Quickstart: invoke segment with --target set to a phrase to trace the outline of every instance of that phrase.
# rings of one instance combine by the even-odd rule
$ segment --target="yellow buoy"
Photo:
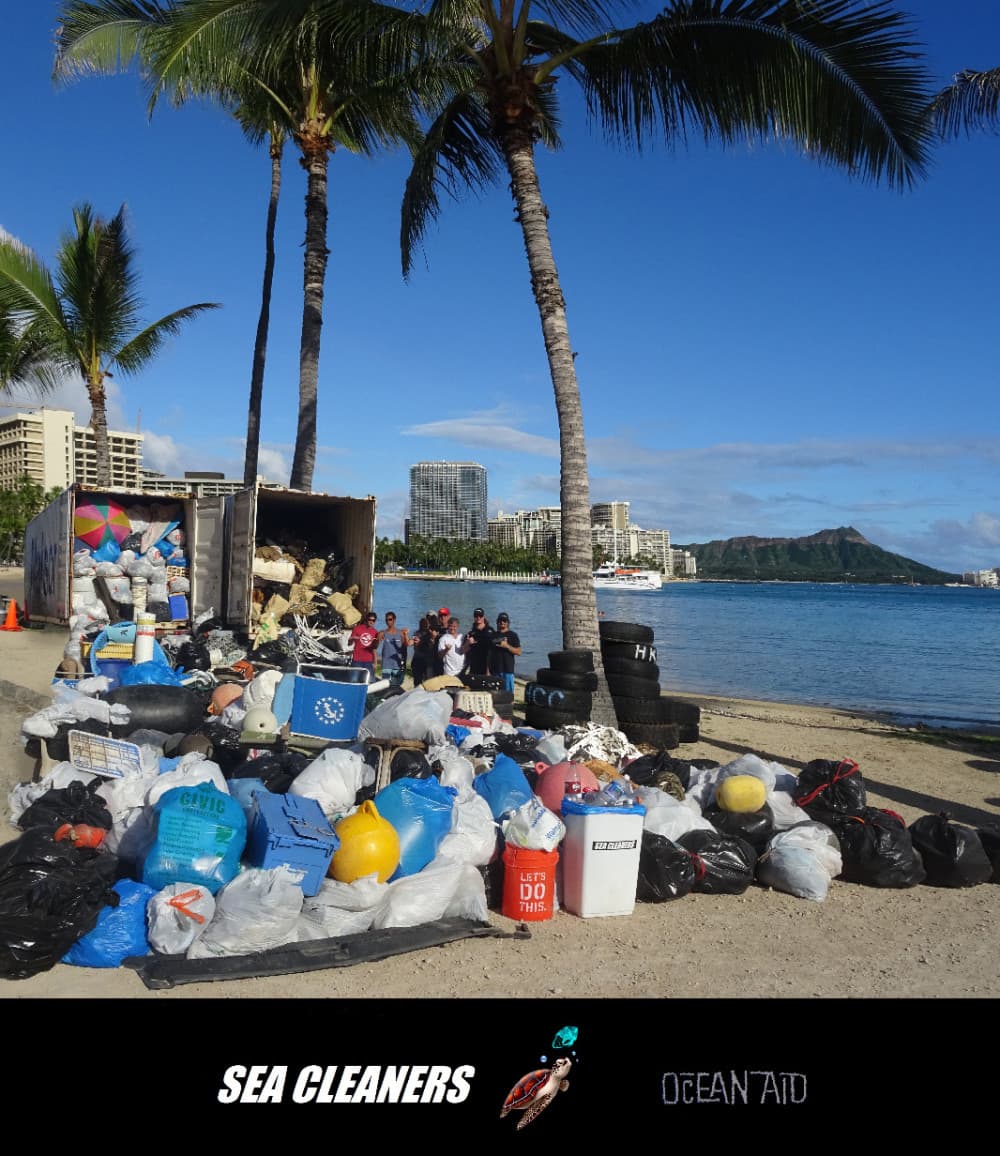
[[[750,813],[758,811],[766,803],[766,787],[762,780],[752,775],[733,775],[722,780],[717,786],[715,799],[717,804],[722,810],[738,813]]]
[[[380,816],[373,802],[368,799],[353,813],[335,823],[334,830],[341,843],[331,859],[328,875],[340,882],[350,883],[367,875],[376,874],[380,883],[386,882],[400,864],[401,848],[398,835],[393,825]]]

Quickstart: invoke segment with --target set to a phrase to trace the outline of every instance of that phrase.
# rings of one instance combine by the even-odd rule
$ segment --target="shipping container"
[[[219,496],[195,498],[191,495],[168,495],[86,487],[76,483],[67,488],[28,524],[25,535],[24,588],[25,607],[30,620],[67,626],[72,612],[73,557],[76,546],[74,520],[77,508],[92,503],[112,502],[122,507],[180,505],[182,512],[181,525],[186,537],[184,548],[188,566],[190,614],[193,618],[211,609],[221,614],[224,593],[223,568],[225,544],[224,499]]]
[[[226,578],[225,617],[229,627],[252,635],[255,631],[252,617],[255,551],[259,545],[293,539],[305,543],[310,557],[335,557],[341,564],[337,589],[344,590],[356,585],[359,591],[354,601],[359,609],[371,608],[374,582],[375,526],[376,501],[374,497],[354,498],[267,487],[253,486],[226,498]]]

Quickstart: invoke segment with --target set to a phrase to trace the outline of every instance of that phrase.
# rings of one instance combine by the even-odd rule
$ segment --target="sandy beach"
[[[1000,887],[988,884],[961,890],[919,886],[906,890],[882,890],[834,880],[825,901],[814,902],[753,886],[742,896],[689,895],[673,902],[637,905],[632,916],[584,919],[560,912],[550,920],[530,925],[531,938],[466,940],[377,962],[289,976],[184,985],[168,991],[150,991],[132,971],[58,966],[31,979],[0,982],[0,998],[140,998],[147,999],[308,997],[395,998],[560,996],[587,997],[615,992],[622,997],[855,997],[991,998],[1000,996],[995,930],[1000,920]],[[896,810],[909,822],[923,814],[942,812],[973,827],[1000,822],[1000,750],[997,745],[939,741],[917,730],[903,730],[871,717],[834,710],[743,700],[698,698],[702,711],[701,740],[671,752],[682,758],[710,758],[724,764],[750,751],[795,773],[810,759],[854,759],[860,766],[871,804]],[[65,632],[50,628],[0,634],[0,780],[4,804],[12,786],[33,776],[34,762],[25,756],[19,736],[21,720],[48,702],[51,677],[61,656]],[[19,572],[0,573],[0,591],[19,589]],[[6,810],[0,841],[17,837]],[[516,924],[497,913],[490,913],[495,926],[512,931]]]

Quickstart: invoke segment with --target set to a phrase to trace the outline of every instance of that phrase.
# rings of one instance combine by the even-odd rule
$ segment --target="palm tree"
[[[10,240],[0,241],[0,316],[10,317],[39,344],[49,362],[82,375],[91,405],[91,425],[95,442],[98,484],[106,486],[112,482],[108,447],[105,381],[112,377],[112,368],[128,376],[139,372],[149,363],[169,336],[177,335],[185,321],[218,305],[211,303],[192,304],[141,327],[135,254],[127,234],[124,205],[110,221],[96,216],[88,203],[74,208],[74,231],[63,236],[57,255],[54,276],[31,251]]]
[[[410,273],[414,249],[440,211],[439,193],[483,188],[507,176],[523,238],[554,391],[560,436],[562,547],[562,622],[564,647],[592,650],[600,678],[592,718],[613,724],[615,717],[600,661],[598,621],[592,579],[589,484],[582,408],[563,295],[535,165],[535,144],[558,147],[557,76],[581,86],[589,113],[613,140],[639,147],[653,130],[683,141],[690,126],[725,144],[748,138],[777,138],[798,143],[807,154],[864,178],[905,186],[921,173],[929,131],[920,114],[928,99],[924,71],[903,18],[884,3],[861,4],[846,0],[673,0],[650,22],[617,29],[609,14],[630,5],[612,0],[431,0],[420,22],[425,52],[440,65],[441,98],[428,110],[432,119],[406,185],[402,211],[401,244],[404,276]],[[537,11],[552,23],[534,20]]]
[[[175,101],[213,93],[225,100],[245,101],[254,87],[267,100],[271,116],[283,126],[298,148],[307,179],[302,322],[300,343],[298,423],[290,482],[291,488],[310,490],[315,468],[319,363],[327,259],[327,189],[329,156],[339,149],[364,155],[401,143],[414,144],[419,137],[410,85],[382,67],[383,59],[370,48],[382,19],[400,20],[400,12],[366,0],[180,0],[160,7],[149,0],[75,0],[64,8],[59,38],[61,60],[99,59],[105,68],[130,60],[137,48],[135,19],[146,20],[150,32],[142,50],[143,66],[154,87],[154,103],[159,93],[170,93]],[[355,16],[334,35],[323,23],[341,6]]]
[[[996,131],[1000,128],[1000,68],[985,71],[963,70],[954,77],[953,83],[940,91],[932,101],[931,110],[940,135],[944,138],[954,137],[980,129]]]

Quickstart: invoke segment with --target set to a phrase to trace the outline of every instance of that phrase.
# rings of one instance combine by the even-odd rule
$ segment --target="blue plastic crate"
[[[318,892],[327,872],[334,853],[339,848],[339,840],[316,799],[292,795],[276,795],[265,790],[254,793],[252,818],[244,858],[249,865],[267,869],[282,865],[305,873],[301,884],[304,895],[311,896]]]
[[[359,726],[364,714],[368,685],[329,681],[295,675],[289,727],[291,734],[332,741],[353,741],[357,736]]]

